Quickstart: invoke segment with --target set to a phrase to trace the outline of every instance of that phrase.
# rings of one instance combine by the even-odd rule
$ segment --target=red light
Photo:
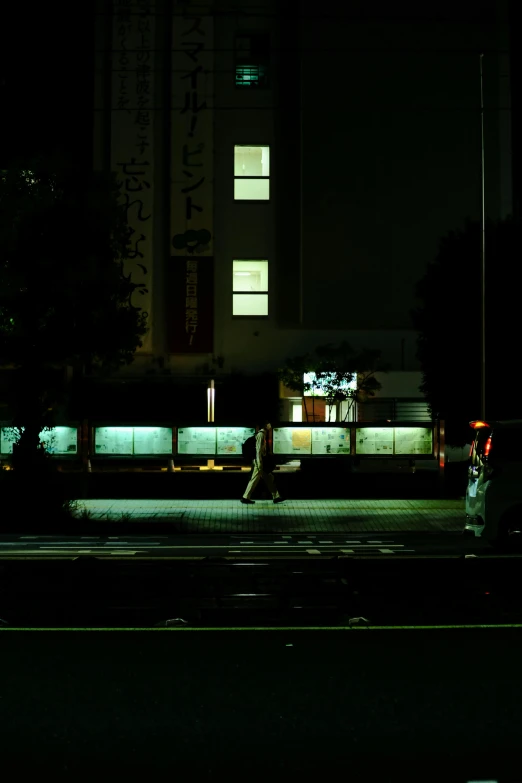
[[[474,444],[472,443],[470,447],[469,455],[468,455],[471,459],[473,452]]]
[[[474,421],[470,422],[470,426],[474,429],[478,429],[485,428],[489,427],[489,424],[483,421],[477,420],[479,421]]]
[[[485,457],[489,456],[491,450],[492,442],[491,435],[487,440],[484,446],[484,455]]]

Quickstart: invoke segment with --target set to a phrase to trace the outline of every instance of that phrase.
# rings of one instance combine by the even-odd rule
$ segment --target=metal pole
[[[213,378],[210,382],[210,385],[207,389],[207,417],[208,423],[214,423],[215,419],[215,384]],[[215,459],[207,459],[207,469],[214,469],[215,465]]]
[[[304,166],[303,162],[304,154],[303,148],[304,138],[304,79],[303,75],[304,61],[303,51],[304,43],[304,26],[302,10],[299,17],[298,29],[299,39],[298,41],[300,61],[299,66],[299,108],[300,114],[299,119],[300,145],[299,143],[300,161],[300,195],[299,214],[300,232],[299,237],[300,241],[299,252],[299,322],[302,327],[304,321],[304,250],[303,246],[304,230],[303,177]]]
[[[485,154],[484,131],[484,103],[483,80],[483,59],[484,55],[480,53],[480,95],[481,109],[480,113],[481,121],[481,417],[484,421],[486,417],[486,277],[485,273],[486,269],[485,264],[486,259],[485,238]]]

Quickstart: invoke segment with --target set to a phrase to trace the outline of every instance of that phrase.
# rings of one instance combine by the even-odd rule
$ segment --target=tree
[[[284,367],[279,370],[279,378],[287,387],[296,391],[303,396],[307,421],[310,417],[307,405],[307,395],[312,399],[312,420],[314,416],[314,400],[317,395],[324,398],[330,408],[330,418],[333,406],[344,402],[348,402],[344,420],[348,421],[354,403],[366,397],[373,397],[382,386],[375,377],[376,370],[387,371],[384,366],[379,367],[380,352],[366,349],[356,355],[348,342],[342,342],[337,346],[330,344],[316,347],[313,353],[294,357],[287,359]]]
[[[147,315],[139,307],[139,295],[146,290],[125,274],[124,263],[129,256],[129,240],[133,231],[128,227],[125,208],[119,201],[119,187],[114,176],[100,173],[81,174],[53,161],[37,160],[29,165],[12,167],[0,173],[0,366],[8,367],[8,386],[13,425],[21,435],[15,452],[14,466],[21,468],[41,457],[40,432],[52,424],[56,405],[63,399],[65,370],[69,367],[80,373],[85,366],[116,367],[130,363],[146,331]]]
[[[418,332],[417,354],[420,361],[423,375],[421,389],[426,396],[432,416],[446,421],[446,441],[453,446],[462,446],[470,440],[469,421],[481,417],[481,224],[469,220],[461,230],[451,232],[441,240],[437,256],[415,288],[419,306],[411,313],[414,325]],[[519,322],[521,273],[519,249],[520,245],[520,226],[511,218],[498,221],[487,221],[486,229],[486,416],[493,418],[515,418],[521,415],[517,396],[512,393],[514,363],[520,330]]]

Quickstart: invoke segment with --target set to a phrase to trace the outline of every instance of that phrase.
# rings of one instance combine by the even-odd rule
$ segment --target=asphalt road
[[[0,535],[0,558],[48,557],[52,558],[85,556],[134,558],[169,558],[173,559],[217,557],[240,558],[245,556],[269,558],[294,556],[309,559],[315,556],[366,557],[429,556],[458,557],[464,554],[474,554],[480,557],[492,555],[491,547],[482,539],[466,538],[458,534],[404,534],[390,535],[382,533],[291,535],[246,534],[191,534],[156,536],[85,536],[77,537],[22,535]]]
[[[514,624],[522,626],[522,587],[519,557],[467,556],[463,554],[450,557],[426,556],[320,556],[254,557],[248,554],[241,556],[175,559],[120,557],[97,557],[93,554],[59,557],[12,557],[0,559],[0,623],[10,627],[152,627],[170,624],[194,627],[321,626],[344,627],[355,623],[365,627],[477,624],[483,625]]]
[[[298,631],[286,628],[276,631],[0,632],[3,677],[0,689],[0,731],[1,765],[6,781],[37,775],[59,780],[163,779],[248,781],[339,780],[465,783],[469,781],[520,782],[520,739],[522,732],[522,630],[368,631]]]

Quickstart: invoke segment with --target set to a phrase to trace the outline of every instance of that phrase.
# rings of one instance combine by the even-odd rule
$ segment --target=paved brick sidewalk
[[[92,520],[162,523],[168,523],[168,532],[199,533],[224,533],[247,532],[253,533],[334,532],[441,533],[462,531],[465,523],[464,500],[288,500],[283,504],[275,505],[269,500],[259,500],[252,506],[242,505],[238,500],[154,500],[92,499],[79,501],[77,516],[87,511]]]

